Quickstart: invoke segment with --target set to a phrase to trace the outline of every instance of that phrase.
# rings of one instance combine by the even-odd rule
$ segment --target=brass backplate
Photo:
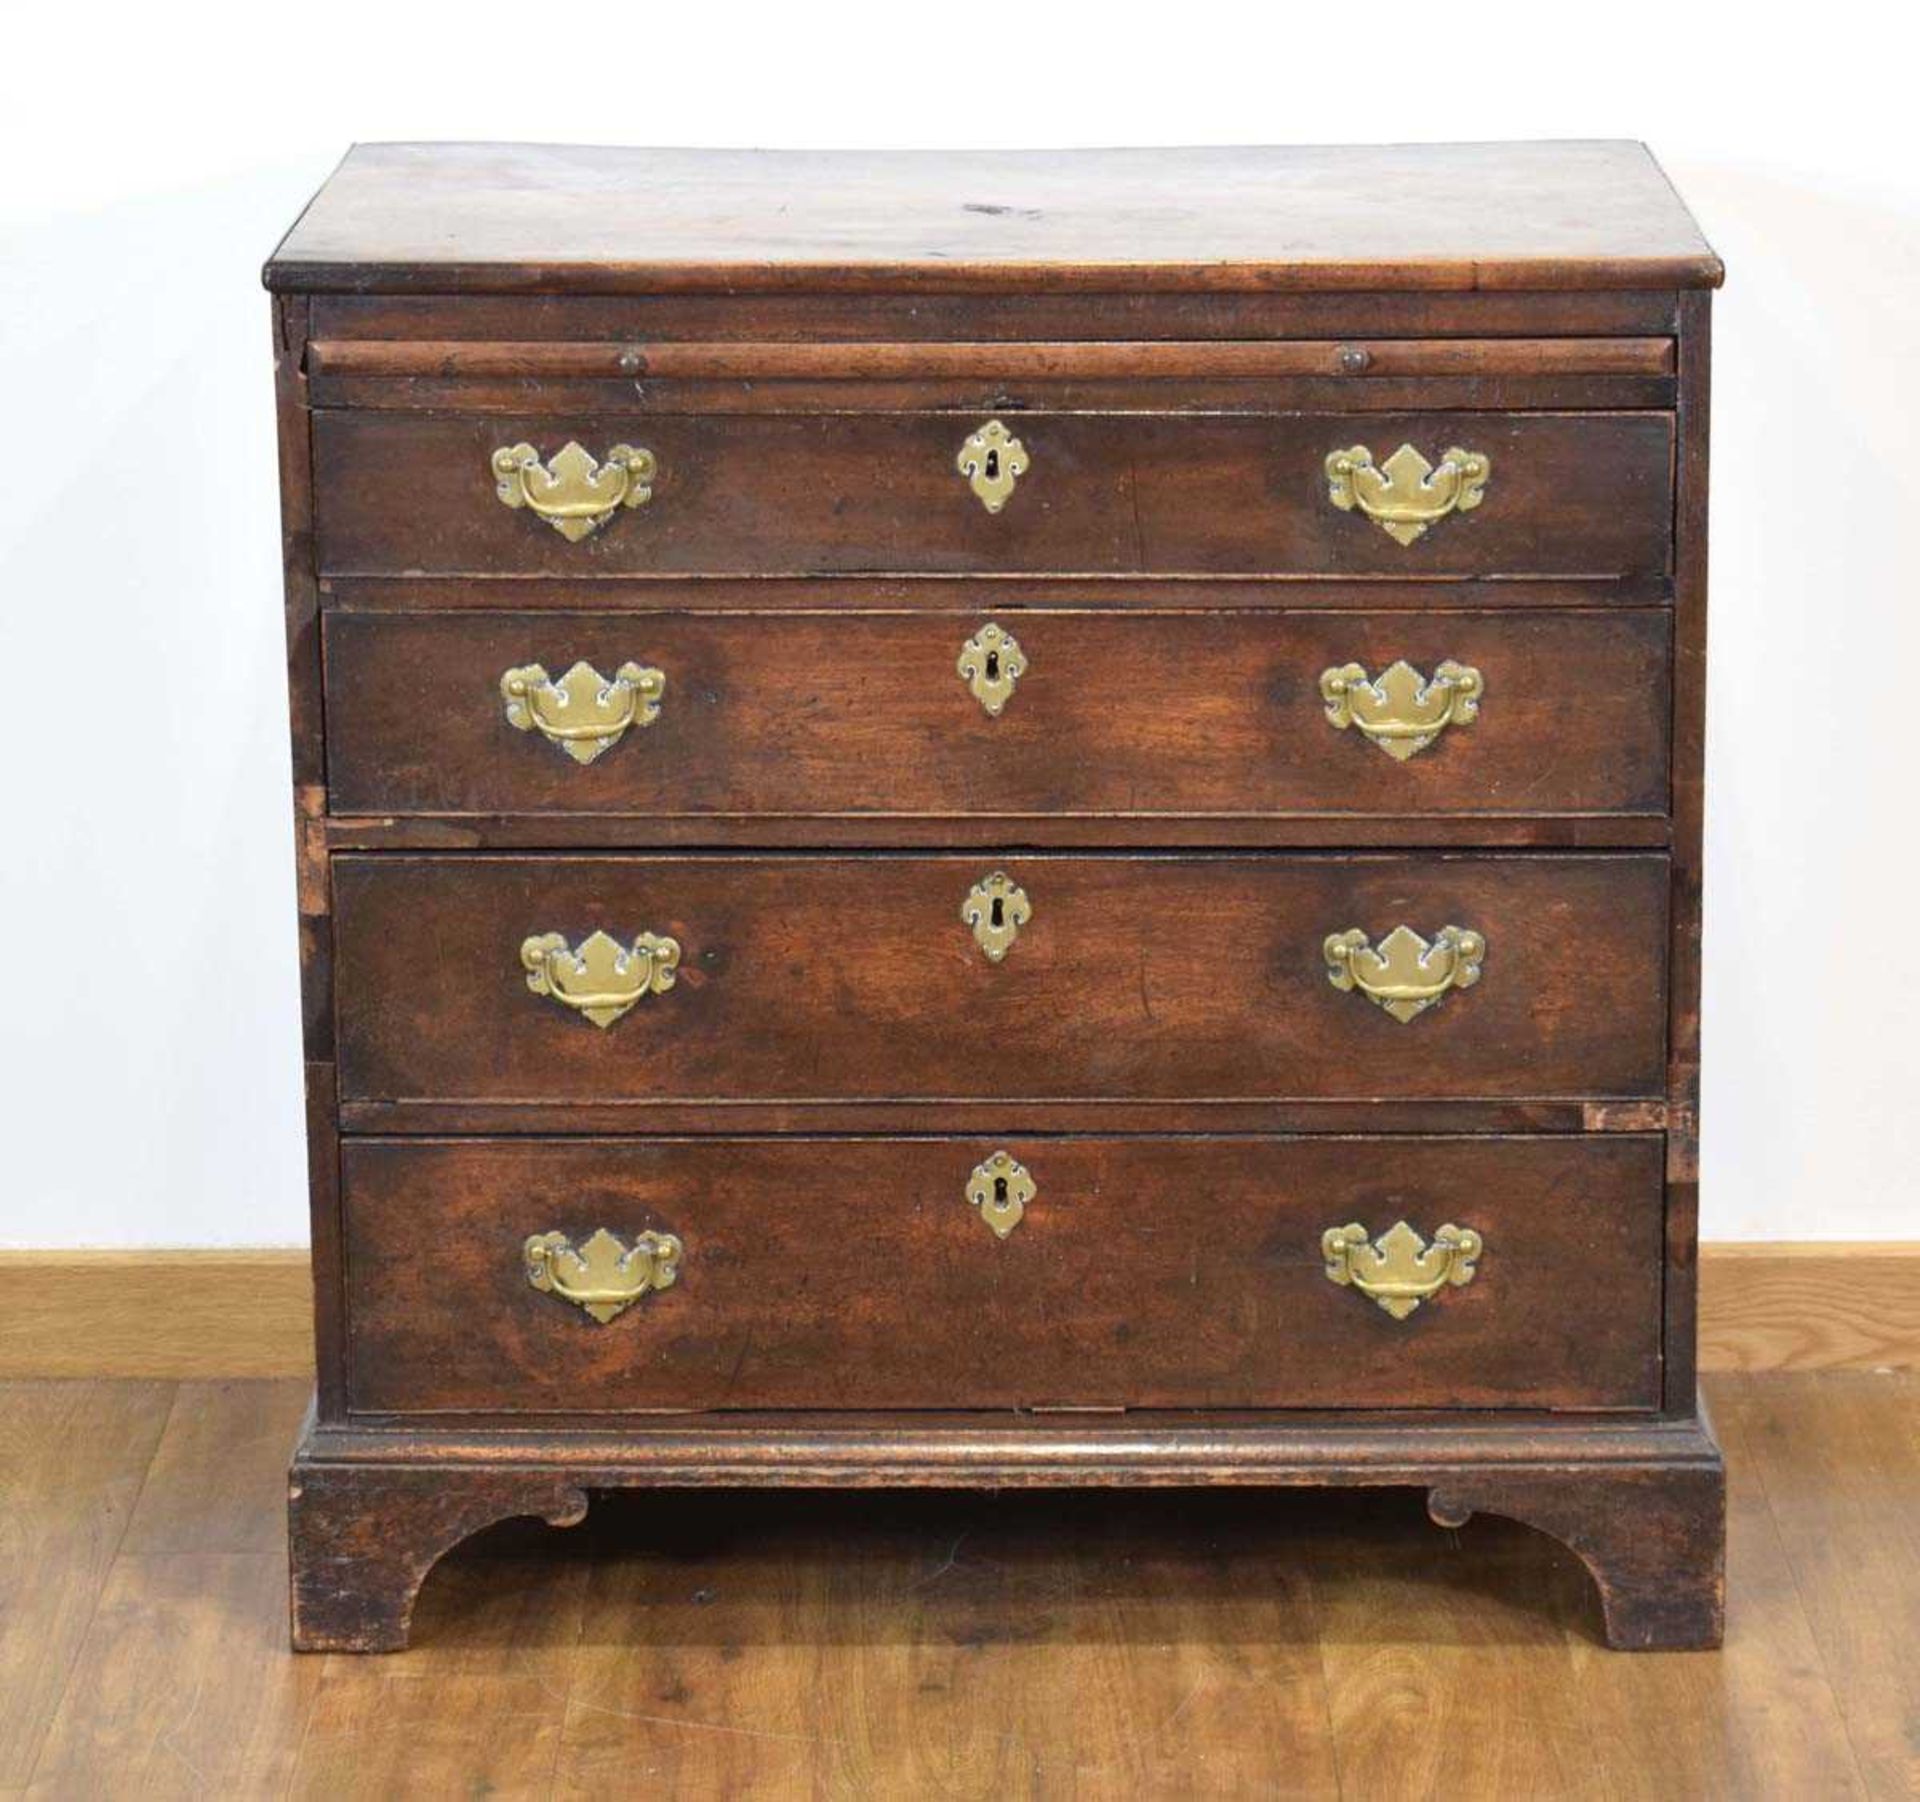
[[[520,953],[528,988],[536,995],[549,996],[605,1030],[647,996],[662,994],[674,986],[681,953],[679,943],[671,937],[642,932],[628,946],[597,929],[573,949],[561,933],[536,934],[524,939]]]
[[[536,731],[581,765],[590,764],[618,741],[630,727],[648,727],[658,718],[665,687],[664,672],[632,662],[622,663],[610,681],[589,664],[580,660],[555,682],[540,663],[508,669],[499,682],[508,722],[521,732]]]
[[[1405,1320],[1424,1302],[1448,1286],[1461,1286],[1471,1281],[1484,1248],[1480,1233],[1448,1224],[1438,1228],[1430,1245],[1403,1219],[1372,1241],[1365,1227],[1357,1223],[1329,1229],[1321,1236],[1327,1277],[1336,1284],[1355,1287],[1396,1320]]]
[[[1364,931],[1356,928],[1328,935],[1323,947],[1330,982],[1337,990],[1361,992],[1396,1020],[1406,1024],[1442,999],[1451,989],[1470,987],[1479,980],[1487,943],[1481,934],[1450,925],[1442,927],[1431,944],[1404,924],[1397,926],[1374,947]]]
[[[585,539],[620,511],[650,502],[657,461],[652,450],[621,444],[613,446],[601,462],[576,441],[570,441],[545,464],[532,444],[521,443],[496,449],[489,460],[499,500],[510,509],[528,509],[573,543]]]
[[[1449,513],[1470,511],[1481,504],[1491,473],[1490,459],[1483,454],[1457,448],[1447,448],[1437,469],[1413,445],[1404,443],[1377,467],[1367,446],[1355,446],[1328,454],[1324,466],[1331,502],[1342,510],[1358,510],[1404,546],[1409,546]]]
[[[640,1233],[629,1248],[606,1229],[599,1229],[577,1247],[563,1232],[549,1232],[530,1236],[522,1247],[527,1279],[533,1288],[575,1304],[604,1326],[647,1294],[665,1289],[676,1281],[684,1247],[678,1236],[653,1232]]]
[[[1369,680],[1365,668],[1357,662],[1325,670],[1319,680],[1328,720],[1337,729],[1356,728],[1388,756],[1403,762],[1431,744],[1449,726],[1468,727],[1476,720],[1485,682],[1477,669],[1451,660],[1441,662],[1429,680],[1402,659],[1385,668],[1377,680]]]

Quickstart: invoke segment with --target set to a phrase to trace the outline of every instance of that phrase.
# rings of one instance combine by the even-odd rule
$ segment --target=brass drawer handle
[[[646,996],[664,993],[674,986],[682,949],[674,938],[642,932],[628,947],[598,929],[573,950],[562,933],[546,933],[527,937],[519,950],[528,988],[536,995],[549,996],[605,1030]]]
[[[1378,467],[1365,445],[1329,453],[1324,463],[1331,502],[1343,511],[1357,508],[1401,544],[1408,547],[1432,525],[1452,512],[1467,512],[1481,505],[1491,471],[1488,456],[1455,447],[1447,449],[1437,470],[1412,445],[1404,443]]]
[[[1373,947],[1362,929],[1351,929],[1329,935],[1323,945],[1331,986],[1342,991],[1359,991],[1404,1024],[1442,999],[1450,990],[1468,988],[1479,981],[1487,944],[1482,934],[1450,925],[1442,927],[1431,944],[1402,923]]]
[[[1404,661],[1395,661],[1374,682],[1356,662],[1327,669],[1319,680],[1329,722],[1338,730],[1353,726],[1393,759],[1404,762],[1433,742],[1449,725],[1466,728],[1476,720],[1485,682],[1477,669],[1451,660],[1441,662],[1429,680]]]
[[[1032,914],[1031,902],[1025,892],[1003,872],[996,871],[974,884],[961,908],[962,921],[971,928],[977,944],[991,963],[1002,962]]]
[[[664,1290],[676,1281],[684,1247],[673,1234],[642,1232],[629,1248],[606,1229],[598,1229],[578,1248],[560,1231],[531,1235],[523,1247],[527,1280],[533,1288],[576,1305],[601,1324],[607,1324],[648,1293]]]
[[[1338,1285],[1354,1287],[1373,1300],[1394,1319],[1402,1321],[1446,1286],[1462,1286],[1471,1281],[1484,1247],[1480,1233],[1448,1224],[1437,1229],[1430,1247],[1404,1219],[1371,1243],[1366,1228],[1358,1223],[1328,1229],[1321,1238],[1327,1278]]]
[[[658,718],[666,680],[662,671],[632,662],[623,663],[610,681],[585,661],[576,662],[556,683],[539,663],[506,670],[499,683],[508,722],[522,732],[536,731],[582,765],[589,764],[618,741],[630,726],[648,727]]]
[[[974,1169],[966,1185],[966,1198],[997,1238],[1004,1241],[1020,1223],[1028,1206],[1035,1198],[1037,1187],[1027,1170],[1006,1151],[1000,1149]]]
[[[996,418],[969,435],[956,456],[956,466],[989,514],[997,514],[1012,494],[1019,477],[1025,474],[1031,464],[1025,446]]]
[[[1018,679],[1028,671],[1028,661],[1017,640],[996,623],[988,622],[963,644],[956,665],[958,673],[988,716],[998,717],[1013,694]]]
[[[652,451],[621,444],[611,447],[604,462],[598,462],[577,441],[570,441],[544,465],[535,447],[526,443],[495,449],[490,460],[499,500],[510,509],[529,509],[572,543],[585,539],[621,509],[645,505],[652,497],[652,485],[658,463]]]

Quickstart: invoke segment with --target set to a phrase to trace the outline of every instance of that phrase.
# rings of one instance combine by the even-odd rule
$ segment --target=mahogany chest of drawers
[[[305,1649],[398,1647],[424,1573],[457,1540],[511,1514],[577,1521],[595,1489],[656,1485],[1418,1484],[1442,1524],[1496,1512],[1556,1534],[1591,1568],[1614,1645],[1709,1645],[1719,1637],[1723,1466],[1694,1391],[1694,1303],[1708,318],[1720,266],[1642,148],[1593,143],[1381,149],[870,156],[371,145],[350,155],[273,258],[316,1283],[318,1395],[291,1477],[294,1642]]]

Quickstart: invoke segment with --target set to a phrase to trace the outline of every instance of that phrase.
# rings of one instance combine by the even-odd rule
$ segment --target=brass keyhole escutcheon
[[[1000,1149],[973,1170],[966,1187],[967,1199],[998,1239],[1005,1240],[1020,1223],[1027,1207],[1035,1198],[1037,1188],[1028,1171],[1007,1152]]]
[[[1016,940],[1020,929],[1031,918],[1032,908],[1027,894],[1003,872],[995,872],[973,885],[961,910],[962,921],[972,928],[974,938],[989,961],[995,963],[1002,961]]]
[[[956,456],[956,466],[988,512],[997,515],[1012,494],[1019,477],[1026,473],[1030,465],[1026,447],[996,418],[969,435]]]
[[[1015,686],[1028,669],[1028,661],[1018,641],[997,623],[988,622],[962,645],[956,666],[959,675],[989,717],[998,717],[1014,693]]]

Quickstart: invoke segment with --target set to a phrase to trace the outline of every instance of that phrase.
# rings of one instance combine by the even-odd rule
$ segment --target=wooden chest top
[[[1487,290],[1638,289],[1718,286],[1722,267],[1645,146],[1621,140],[1521,144],[938,152],[666,150],[482,144],[368,144],[354,148],[267,265],[268,286],[289,291],[577,292],[814,290]]]

